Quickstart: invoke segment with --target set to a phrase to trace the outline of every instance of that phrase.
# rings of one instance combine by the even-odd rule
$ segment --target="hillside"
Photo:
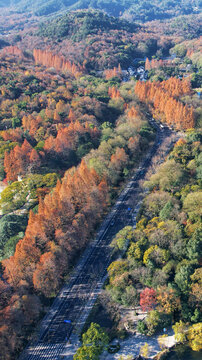
[[[113,30],[117,30],[126,31],[132,33],[137,30],[137,26],[128,22],[128,21],[115,18],[107,15],[100,11],[90,11],[82,10],[84,11],[79,11],[68,13],[51,21],[48,23],[42,23],[40,28],[39,35],[46,36],[51,38],[60,39],[65,37],[67,38],[71,38],[78,41],[78,40],[85,39],[89,35],[95,35],[99,32],[107,32]]]
[[[201,3],[199,0],[178,0],[180,1],[166,0],[162,1],[158,0],[150,1],[152,0],[147,0],[143,2],[139,0],[120,0],[122,1],[115,0],[111,1],[107,0],[61,0],[57,1],[51,0],[48,1],[44,0],[30,0],[32,1],[24,0],[18,0],[10,1],[0,0],[0,6],[7,6],[8,3],[16,5],[19,11],[33,12],[35,15],[39,16],[48,15],[60,11],[67,10],[86,9],[93,8],[102,10],[113,16],[122,16],[132,20],[137,20],[143,22],[158,19],[162,19],[174,17],[180,15],[193,13],[197,13],[200,11]]]

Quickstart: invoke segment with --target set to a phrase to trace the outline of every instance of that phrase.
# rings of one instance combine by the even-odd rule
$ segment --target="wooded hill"
[[[39,33],[40,35],[58,39],[66,37],[66,38],[70,38],[70,36],[73,40],[77,40],[85,39],[90,34],[96,34],[101,31],[106,32],[112,30],[120,30],[129,32],[133,33],[137,30],[137,26],[125,20],[115,18],[104,13],[100,11],[93,10],[89,11],[83,10],[84,11],[79,11],[68,13],[61,17],[55,19],[49,22],[48,24],[46,23],[41,24],[41,27]]]
[[[113,16],[121,16],[129,18],[131,20],[137,20],[143,22],[158,19],[164,19],[174,17],[178,15],[194,13],[199,13],[201,6],[201,2],[198,0],[177,0],[179,1],[169,0],[162,1],[160,0],[147,0],[143,1],[139,0],[112,0],[114,1],[106,0],[61,0],[57,1],[51,0],[30,0],[32,1],[24,0],[18,0],[10,1],[0,0],[0,6],[15,5],[18,10],[24,12],[33,12],[35,15],[40,16],[52,14],[56,12],[67,10],[87,9],[92,8],[102,10]]]

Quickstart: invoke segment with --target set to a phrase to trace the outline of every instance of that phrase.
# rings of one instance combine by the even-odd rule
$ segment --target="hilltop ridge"
[[[160,19],[166,19],[181,15],[185,15],[193,13],[199,13],[201,9],[201,2],[198,0],[180,0],[176,1],[166,0],[162,2],[161,0],[146,0],[143,2],[139,0],[115,0],[111,1],[107,0],[61,0],[57,1],[51,0],[45,1],[47,0],[15,0],[11,1],[0,0],[0,6],[15,6],[18,11],[23,12],[30,12],[35,14],[33,15],[42,16],[47,15],[66,10],[70,11],[80,9],[87,9],[92,8],[102,10],[111,15],[118,17],[120,16],[128,19],[142,22]]]

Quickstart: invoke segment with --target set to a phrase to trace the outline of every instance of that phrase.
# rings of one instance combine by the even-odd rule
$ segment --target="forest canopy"
[[[100,31],[104,31],[106,32],[110,30],[121,30],[129,32],[136,32],[137,26],[125,20],[118,19],[114,17],[108,15],[100,11],[93,10],[89,11],[84,10],[75,12],[67,13],[63,16],[55,19],[48,23],[41,24],[39,33],[40,35],[58,39],[66,37],[70,37],[74,40],[79,40],[84,39],[90,34],[96,34]]]
[[[92,8],[102,10],[111,15],[119,17],[120,16],[133,20],[137,20],[143,22],[158,19],[164,19],[174,17],[178,15],[194,13],[198,13],[201,7],[201,0],[174,0],[163,0],[165,1],[157,0],[147,0],[143,1],[139,0],[112,0],[114,1],[106,0],[62,0],[58,1],[50,0],[33,0],[29,1],[25,0],[18,0],[10,1],[0,0],[0,6],[15,5],[18,10],[24,12],[32,12],[38,16],[42,16],[51,14],[63,10],[91,9]]]

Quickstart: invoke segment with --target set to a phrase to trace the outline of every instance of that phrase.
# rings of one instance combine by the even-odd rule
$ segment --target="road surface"
[[[156,142],[147,154],[139,168],[134,174],[120,195],[116,203],[104,221],[100,229],[94,242],[88,246],[83,255],[68,284],[64,286],[55,300],[50,310],[44,319],[41,324],[40,331],[37,341],[29,345],[21,355],[19,360],[45,360],[72,359],[72,355],[68,355],[68,341],[73,337],[75,332],[80,330],[92,307],[98,294],[102,287],[107,273],[107,268],[111,261],[111,255],[112,251],[109,245],[117,232],[127,225],[135,226],[136,216],[142,200],[145,195],[140,185],[143,180],[153,158],[161,146],[162,141],[171,137],[174,133],[166,127],[161,127],[153,123],[157,130]],[[174,141],[178,139],[179,135],[175,134]]]

